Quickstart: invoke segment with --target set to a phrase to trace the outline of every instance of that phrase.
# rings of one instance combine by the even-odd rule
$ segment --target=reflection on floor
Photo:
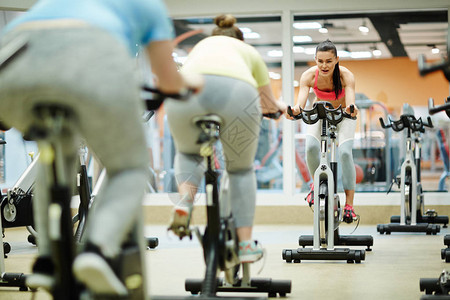
[[[432,278],[437,277],[442,270],[450,267],[440,257],[440,251],[443,246],[443,237],[449,230],[444,228],[437,236],[421,234],[405,234],[379,235],[376,231],[376,226],[360,226],[354,234],[371,234],[374,238],[373,252],[366,252],[366,260],[359,264],[349,264],[345,262],[309,261],[298,264],[284,262],[281,257],[282,250],[296,248],[299,234],[310,234],[313,229],[309,226],[277,225],[259,225],[254,228],[254,237],[264,245],[267,251],[265,264],[260,274],[256,272],[263,266],[257,263],[252,270],[253,277],[270,277],[274,279],[292,279],[292,293],[288,295],[288,299],[341,299],[345,300],[358,299],[419,299],[421,294],[419,290],[419,279],[425,277]],[[159,237],[159,247],[147,252],[150,288],[153,295],[187,295],[184,289],[184,278],[202,278],[204,270],[204,265],[201,249],[196,239],[179,241],[176,237],[167,234],[165,225],[146,226],[146,235]],[[11,244],[12,250],[6,261],[6,272],[29,272],[32,261],[37,252],[35,247],[26,242],[27,230],[20,228],[6,230],[5,240]],[[0,300],[32,299],[31,292],[21,292],[12,288],[0,288]],[[341,234],[349,234],[355,227],[350,225],[342,225]],[[51,298],[41,290],[34,295],[36,300]]]

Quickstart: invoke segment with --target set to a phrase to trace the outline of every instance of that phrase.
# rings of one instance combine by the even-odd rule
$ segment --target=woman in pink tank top
[[[296,103],[292,108],[294,115],[300,113],[300,109],[305,108],[311,88],[316,97],[313,102],[320,101],[329,101],[335,108],[341,105],[350,115],[350,105],[354,104],[355,110],[353,116],[357,116],[358,110],[355,104],[355,80],[352,72],[346,68],[339,65],[339,59],[335,45],[329,39],[317,45],[315,58],[316,66],[311,67],[302,74],[300,80],[300,87],[298,97]],[[344,210],[344,220],[351,223],[356,217],[353,207],[354,194],[356,183],[356,174],[352,154],[353,140],[356,127],[356,120],[346,119],[338,125],[338,133],[339,155],[342,168],[342,182],[346,197],[346,204]],[[312,176],[319,165],[320,139],[320,127],[319,122],[313,125],[309,125],[307,129],[306,142],[306,152],[308,168]],[[305,199],[311,206],[313,203],[313,186],[311,186],[311,191]],[[286,114],[287,119],[293,119],[293,118]]]

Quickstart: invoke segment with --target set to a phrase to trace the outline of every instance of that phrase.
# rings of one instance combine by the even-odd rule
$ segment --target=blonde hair
[[[218,26],[217,27],[213,29],[212,33],[213,37],[215,35],[222,35],[236,38],[242,41],[244,40],[243,34],[241,30],[236,26],[233,25],[237,22],[235,21],[237,21],[235,17],[229,14],[225,15],[226,14],[223,14],[218,16],[214,19],[214,23]]]

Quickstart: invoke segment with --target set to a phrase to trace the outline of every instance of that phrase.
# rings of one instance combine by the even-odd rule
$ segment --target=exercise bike
[[[5,264],[4,260],[7,258],[7,254],[11,251],[11,247],[8,243],[3,241],[4,234],[4,230],[2,225],[3,221],[0,217],[0,287],[18,287],[20,291],[28,291],[28,288],[25,283],[26,279],[26,275],[23,273],[18,273],[6,272]],[[0,139],[0,145],[6,144],[6,142]],[[2,199],[2,196],[0,192],[0,199]],[[3,209],[3,205],[1,205],[1,209]],[[20,220],[24,220],[21,217]]]
[[[390,128],[397,132],[407,129],[406,146],[406,155],[401,167],[401,173],[400,177],[394,180],[392,184],[397,183],[401,191],[401,197],[400,216],[392,216],[390,224],[377,224],[377,231],[381,234],[385,233],[389,234],[392,232],[424,232],[429,235],[431,234],[436,235],[440,230],[440,226],[435,223],[443,223],[445,228],[448,223],[448,216],[438,216],[434,210],[429,210],[423,215],[424,205],[424,198],[421,183],[421,140],[420,135],[425,131],[425,127],[433,128],[430,116],[427,118],[427,122],[423,122],[421,118],[416,119],[414,115],[406,114],[402,114],[399,120],[394,121],[390,119],[386,125],[381,117],[380,120],[381,126],[386,129]]]
[[[303,248],[293,249],[284,249],[282,252],[282,258],[287,262],[299,263],[303,260],[345,260],[349,263],[359,263],[365,259],[365,250],[354,250],[347,248],[335,248],[335,245],[362,246],[367,246],[367,251],[371,251],[371,246],[373,246],[373,237],[369,235],[356,236],[339,234],[339,224],[342,218],[339,197],[337,193],[337,177],[338,167],[336,159],[336,126],[345,118],[355,119],[344,112],[341,106],[335,109],[329,102],[320,101],[315,102],[311,110],[302,110],[299,115],[293,115],[291,107],[288,107],[288,114],[296,120],[301,120],[310,125],[322,120],[321,131],[321,141],[320,164],[314,174],[314,197],[314,214],[313,235],[303,236],[299,236],[299,244]],[[331,159],[328,159],[328,138],[330,139],[331,145]],[[306,248],[306,246],[314,246],[311,248]],[[351,109],[352,113],[354,109],[352,105]]]
[[[434,103],[434,99],[430,97],[428,105],[429,111],[430,114],[434,114],[441,111],[445,111],[448,117],[450,118],[450,97],[449,97],[445,100],[445,104],[439,106],[435,106]],[[443,240],[445,245],[448,247],[446,248],[441,249],[441,258],[445,260],[446,263],[450,262],[450,235],[448,234],[446,235],[445,235]]]
[[[74,233],[70,202],[72,195],[71,184],[66,176],[68,167],[63,158],[61,143],[69,138],[74,141],[77,139],[77,119],[72,110],[64,106],[43,102],[33,107],[34,117],[33,124],[25,135],[27,139],[36,140],[40,151],[40,160],[43,168],[50,180],[48,188],[50,197],[50,203],[48,208],[49,220],[49,237],[52,248],[51,260],[54,266],[53,283],[48,289],[54,300],[99,299],[121,299],[140,300],[148,298],[147,284],[144,259],[145,244],[143,237],[143,220],[142,215],[138,216],[132,230],[127,239],[122,245],[122,250],[120,255],[113,263],[119,278],[127,290],[127,294],[122,297],[107,295],[98,295],[89,290],[76,280],[72,272],[72,267],[77,251],[77,240],[80,236]],[[26,285],[34,290],[40,287],[40,281],[34,281],[33,276],[27,277]],[[157,109],[161,105],[162,100],[146,100],[148,109]],[[174,98],[183,99],[188,96],[176,95],[170,95]],[[79,226],[80,235],[84,228]]]
[[[207,225],[203,235],[198,229],[194,230],[202,245],[206,267],[204,279],[186,279],[185,284],[185,290],[196,296],[176,297],[152,297],[153,300],[172,299],[220,299],[216,292],[235,292],[268,293],[269,297],[274,297],[278,294],[283,297],[291,291],[291,280],[275,280],[268,278],[250,278],[250,263],[240,263],[238,256],[239,249],[237,235],[229,205],[226,201],[219,201],[218,173],[215,168],[214,161],[214,145],[218,140],[223,119],[216,115],[207,115],[192,119],[194,124],[200,128],[201,132],[197,142],[201,147],[200,153],[205,159],[207,166],[205,173],[205,180]],[[192,231],[186,227],[180,238],[184,236],[192,236]],[[272,118],[278,118],[281,113],[263,115]],[[264,297],[244,297],[251,300],[267,299]],[[222,297],[226,299],[244,299],[241,297]],[[218,278],[218,272],[224,272],[224,278]],[[226,174],[221,183],[226,184]],[[241,269],[243,274],[241,278],[239,274]]]

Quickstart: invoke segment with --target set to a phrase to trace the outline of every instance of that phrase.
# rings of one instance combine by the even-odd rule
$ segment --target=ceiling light
[[[370,58],[372,57],[372,53],[369,51],[357,51],[355,52],[351,52],[351,58]]]
[[[273,72],[269,72],[269,78],[276,80],[277,80],[281,79],[281,75],[279,73]]]
[[[260,34],[256,32],[247,32],[249,33],[244,33],[244,39],[257,39],[261,38]]]
[[[375,43],[374,44],[372,47],[369,48],[373,51],[372,52],[373,56],[377,57],[381,56],[382,53],[381,50],[378,49]]]
[[[244,33],[249,33],[253,31],[249,28],[247,27],[239,27],[239,28],[242,32],[242,33],[246,34]]]
[[[437,46],[435,45],[434,44],[431,50],[432,53],[434,54],[438,54],[440,52],[439,48],[435,47]]]
[[[372,52],[373,55],[377,57],[381,56],[382,53],[381,50],[377,49],[374,49]]]
[[[323,27],[319,29],[319,32],[324,34],[327,33],[328,33],[328,29],[325,27]]]
[[[267,55],[270,57],[282,57],[283,55],[283,54],[282,50],[271,50],[267,52]]]
[[[348,57],[352,56],[351,55],[350,51],[346,50],[338,50],[337,55],[342,58]]]
[[[298,22],[293,24],[293,27],[297,29],[318,29],[322,27],[322,25],[320,23],[316,22]]]
[[[307,42],[311,42],[312,40],[313,39],[309,36],[305,35],[301,36],[293,36],[293,41],[297,43]]]
[[[305,52],[305,49],[303,47],[299,46],[294,46],[293,48],[293,52],[296,53],[301,53]]]
[[[244,36],[244,39],[257,39],[261,38],[260,34],[256,32],[253,32],[251,28],[245,27],[241,27],[238,29],[240,29]]]
[[[311,55],[315,55],[316,51],[316,48],[305,48],[304,52],[306,53],[304,54]]]
[[[363,22],[359,27],[360,28],[358,28],[361,33],[363,34],[367,34],[369,32],[369,28],[366,25],[366,23],[364,19]]]

